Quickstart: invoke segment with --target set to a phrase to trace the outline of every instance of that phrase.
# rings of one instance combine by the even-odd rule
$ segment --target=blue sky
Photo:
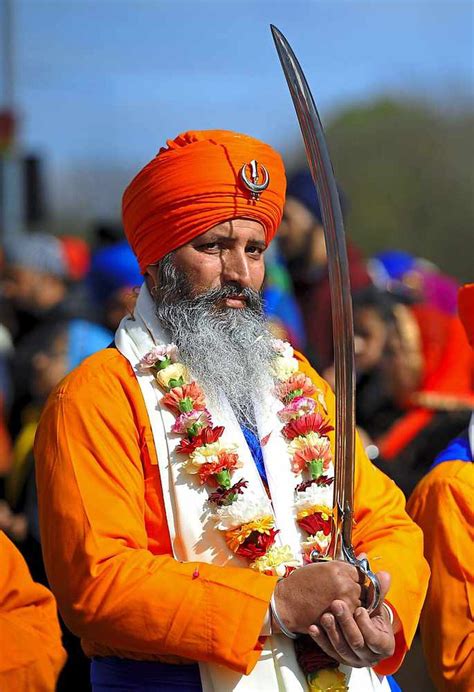
[[[115,165],[130,174],[153,156],[165,139],[189,128],[218,127],[241,130],[263,138],[287,153],[300,135],[270,34],[268,25],[273,22],[286,34],[305,70],[323,119],[344,103],[363,100],[380,93],[417,92],[429,97],[461,92],[473,95],[473,6],[471,2],[421,0],[417,2],[376,0],[368,3],[355,0],[238,0],[14,0],[16,52],[16,103],[22,115],[21,139],[25,147],[42,152],[55,179],[76,165]]]

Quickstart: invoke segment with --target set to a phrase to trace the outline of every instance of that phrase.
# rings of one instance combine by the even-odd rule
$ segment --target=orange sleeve
[[[66,379],[49,400],[39,426],[35,447],[41,535],[47,573],[62,615],[71,630],[97,648],[117,652],[130,658],[178,657],[221,664],[242,673],[250,673],[260,654],[259,636],[276,580],[250,570],[176,561],[168,554],[154,555],[148,548],[144,502],[145,490],[136,407],[130,403],[138,388],[134,375],[130,374],[134,389],[126,390],[112,368],[97,353]],[[162,536],[162,544],[168,547],[170,538]],[[192,578],[197,566],[200,576]]]
[[[473,689],[474,675],[474,571],[473,555],[474,535],[474,463],[454,461],[441,463],[422,480],[411,497],[408,506],[411,515],[422,528],[425,536],[425,554],[430,565],[432,574],[427,596],[421,619],[421,630],[423,646],[429,671],[438,689],[450,692],[467,692]]]
[[[359,438],[357,438],[354,495],[354,518],[353,545],[356,553],[367,553],[372,570],[377,571],[388,571],[391,576],[391,586],[386,600],[397,614],[402,626],[396,635],[396,648],[392,657],[381,662],[375,669],[380,674],[386,675],[394,673],[400,666],[415,634],[429,579],[429,568],[423,556],[423,535],[419,528],[406,513],[404,496],[395,483],[373,465],[367,457]],[[335,413],[335,398],[329,386],[304,359],[300,362],[300,369],[306,372],[322,391],[327,404],[329,417],[334,421]]]
[[[34,690],[38,692],[53,692],[60,671],[65,661],[66,656],[61,644],[61,635],[54,597],[45,587],[33,581],[23,558],[17,549],[4,534],[0,531],[0,558],[1,562],[0,581],[0,689],[27,692]]]

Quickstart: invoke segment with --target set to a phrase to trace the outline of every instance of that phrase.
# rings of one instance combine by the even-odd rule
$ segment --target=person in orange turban
[[[473,689],[474,675],[474,566],[472,558],[474,541],[474,513],[473,509],[474,487],[474,417],[473,413],[468,429],[454,440],[438,455],[429,472],[415,489],[408,504],[408,511],[424,532],[425,555],[430,565],[432,575],[420,622],[423,646],[429,671],[437,689],[441,692],[468,692]],[[459,315],[470,343],[474,348],[474,284],[469,284],[459,289]]]
[[[124,192],[122,210],[124,227],[127,238],[137,258],[142,272],[171,252],[213,227],[230,219],[241,218],[253,219],[263,224],[267,245],[271,242],[280,224],[285,197],[286,179],[282,159],[272,147],[246,135],[224,130],[188,131],[167,142],[167,145],[134,178]],[[254,200],[242,174],[242,168],[249,166],[245,176],[251,182],[250,161],[265,167],[268,174],[268,187]],[[264,184],[264,174],[259,168],[256,173],[262,176],[257,184]]]
[[[123,319],[115,335],[115,347],[96,353],[63,381],[49,399],[39,425],[35,447],[41,535],[47,573],[66,624],[81,637],[84,650],[92,659],[91,676],[94,692],[112,689],[155,690],[274,690],[341,689],[347,677],[358,679],[359,690],[388,689],[387,678],[401,663],[414,634],[429,574],[422,555],[421,532],[405,513],[403,497],[392,482],[371,465],[359,443],[356,463],[354,548],[377,561],[383,602],[371,613],[360,606],[363,595],[357,570],[346,562],[326,561],[309,564],[315,553],[327,554],[331,524],[335,401],[329,386],[289,344],[273,339],[266,326],[261,291],[265,271],[264,253],[279,227],[285,198],[285,174],[281,158],[271,147],[251,137],[222,130],[186,132],[170,142],[134,178],[123,195],[123,227],[145,278],[132,316]],[[295,632],[306,634],[294,645]]]

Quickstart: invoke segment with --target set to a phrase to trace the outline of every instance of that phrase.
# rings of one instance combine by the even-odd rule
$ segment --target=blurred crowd
[[[114,333],[122,317],[131,312],[142,280],[135,258],[118,227],[99,224],[89,245],[82,238],[37,232],[17,234],[2,239],[0,259],[1,282],[0,303],[0,527],[19,547],[35,580],[47,584],[41,553],[34,474],[33,442],[40,413],[49,393],[68,372],[96,350],[113,346]],[[348,252],[354,312],[356,375],[357,380],[356,411],[358,427],[370,459],[397,483],[407,498],[448,442],[467,427],[474,404],[473,355],[457,315],[457,282],[426,259],[415,257],[400,249],[388,249],[369,259],[348,239]],[[266,309],[272,330],[304,353],[320,373],[334,386],[331,303],[321,211],[309,173],[302,171],[290,177],[283,221],[275,244],[268,250],[265,292]],[[66,632],[69,661],[62,675],[62,689],[88,689],[89,679],[77,641]],[[350,215],[349,202],[341,189],[340,198],[344,215]],[[70,684],[72,674],[78,687]]]

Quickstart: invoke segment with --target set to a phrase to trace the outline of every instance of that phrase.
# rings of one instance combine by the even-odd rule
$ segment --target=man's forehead
[[[228,220],[209,229],[193,240],[198,241],[202,239],[225,237],[228,238],[237,238],[244,237],[251,239],[259,240],[265,242],[265,230],[263,225],[259,222],[252,219],[238,218]]]

